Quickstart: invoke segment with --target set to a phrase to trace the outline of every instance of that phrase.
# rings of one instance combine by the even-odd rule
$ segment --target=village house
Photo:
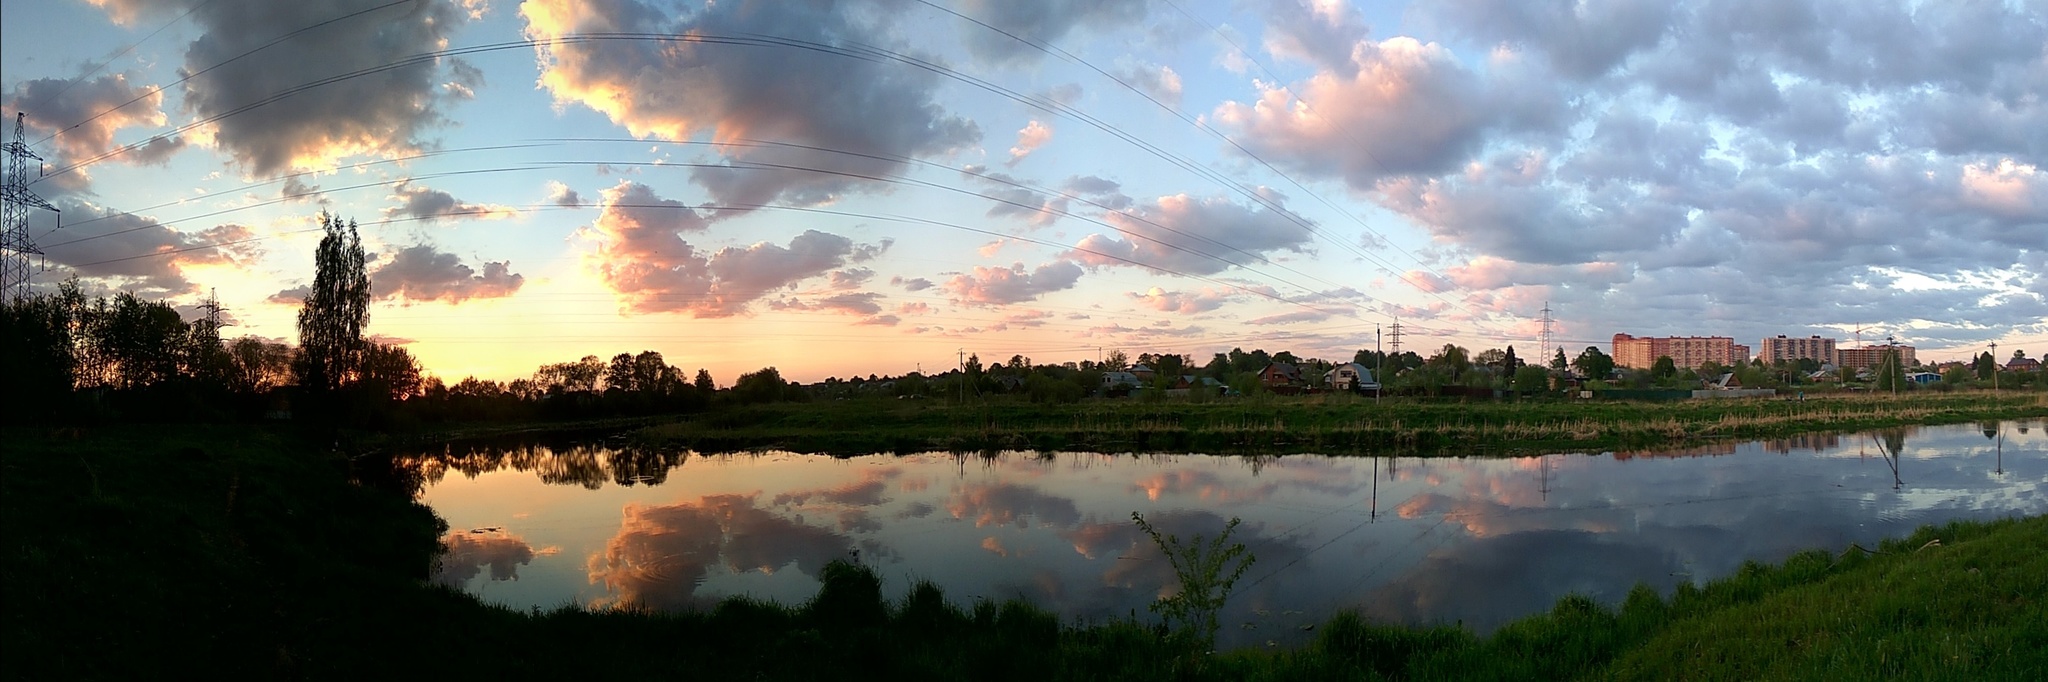
[[[1363,391],[1376,390],[1380,388],[1369,369],[1358,363],[1353,362],[1337,365],[1323,375],[1323,383],[1334,390],[1347,391]]]

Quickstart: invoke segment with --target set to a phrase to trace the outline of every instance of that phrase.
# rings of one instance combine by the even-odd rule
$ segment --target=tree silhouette
[[[1607,379],[1615,365],[1613,359],[1600,350],[1597,346],[1587,346],[1571,364],[1587,378],[1602,380]]]
[[[294,369],[300,386],[318,392],[334,392],[356,379],[361,372],[366,348],[363,331],[368,322],[370,286],[365,267],[366,259],[354,221],[345,224],[338,216],[323,213],[320,218],[324,235],[316,250],[316,274],[312,289],[305,299],[298,318],[301,348]]]

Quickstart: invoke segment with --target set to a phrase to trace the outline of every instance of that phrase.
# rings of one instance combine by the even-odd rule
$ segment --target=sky
[[[0,113],[25,112],[33,191],[62,210],[32,215],[39,291],[75,274],[90,293],[126,290],[195,312],[210,293],[227,309],[228,334],[292,341],[323,210],[356,222],[371,260],[373,335],[408,348],[433,375],[510,380],[546,363],[654,349],[681,369],[708,368],[720,383],[768,365],[797,380],[951,369],[963,354],[1046,363],[1094,359],[1109,351],[1208,354],[1239,347],[1342,360],[1376,345],[1428,352],[1447,343],[1536,354],[1547,306],[1557,347],[1606,346],[1612,334],[1728,336],[1752,346],[1774,334],[1913,344],[1928,362],[2048,346],[2048,0],[1901,2],[1882,0],[1420,0],[1408,3],[1281,0],[823,0],[696,2],[640,0],[57,0],[0,5]]]

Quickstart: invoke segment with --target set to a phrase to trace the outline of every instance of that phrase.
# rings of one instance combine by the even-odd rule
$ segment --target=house
[[[1733,390],[1742,388],[1743,386],[1741,382],[1734,373],[1722,373],[1708,383],[1708,388],[1714,390]]]
[[[1916,384],[1928,385],[1938,382],[1941,378],[1940,374],[1932,372],[1914,372],[1905,375],[1906,380]]]
[[[1129,373],[1133,374],[1141,383],[1150,383],[1156,376],[1156,371],[1144,364],[1136,364],[1129,369]]]
[[[1359,363],[1352,362],[1337,365],[1323,375],[1323,382],[1333,390],[1352,391],[1378,390],[1380,386],[1369,370]]]
[[[1269,388],[1299,386],[1303,381],[1299,370],[1295,365],[1287,363],[1272,363],[1259,372],[1258,376],[1262,384]]]
[[[2017,372],[2030,372],[2041,371],[2043,366],[2038,360],[2031,358],[2021,357],[2017,357],[2010,360],[2004,367],[2004,371]]]
[[[1136,387],[1142,384],[1139,378],[1131,372],[1117,371],[1103,372],[1102,379],[1102,388],[1107,389],[1113,389],[1119,387]]]

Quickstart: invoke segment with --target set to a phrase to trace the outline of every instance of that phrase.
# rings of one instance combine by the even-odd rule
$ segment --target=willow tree
[[[299,385],[309,390],[333,392],[351,383],[361,374],[366,350],[363,334],[369,315],[370,284],[366,271],[366,258],[354,221],[344,222],[338,217],[324,212],[319,219],[325,233],[316,250],[316,276],[299,314],[300,351],[294,369]]]

